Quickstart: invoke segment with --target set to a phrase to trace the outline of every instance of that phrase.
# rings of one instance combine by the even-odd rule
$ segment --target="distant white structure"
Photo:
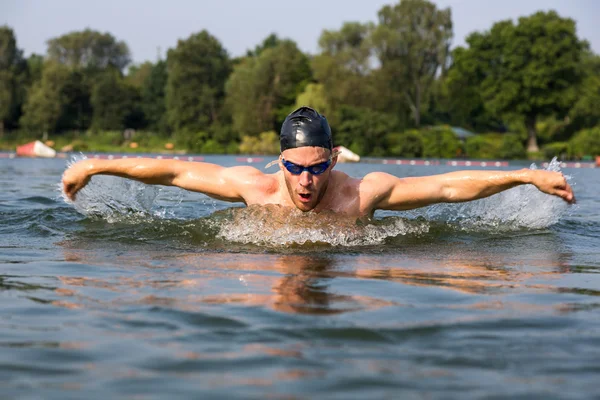
[[[360,160],[360,156],[343,146],[338,146],[334,147],[334,152],[336,152],[338,157],[338,162],[344,163],[349,162],[359,162]]]

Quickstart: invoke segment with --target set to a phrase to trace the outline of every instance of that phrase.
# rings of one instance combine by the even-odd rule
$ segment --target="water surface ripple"
[[[2,398],[92,399],[97,398],[409,398],[592,398],[600,396],[600,187],[597,170],[567,170],[580,202],[572,208],[523,186],[476,203],[437,206],[411,213],[378,212],[373,220],[346,219],[335,215],[290,213],[277,207],[240,207],[170,188],[150,187],[110,177],[95,178],[75,204],[65,204],[56,186],[65,167],[65,160],[0,159],[0,298],[0,393]],[[361,164],[338,167],[357,177],[376,169],[400,176],[411,176],[450,171],[446,166],[419,167]],[[223,165],[234,165],[234,157],[206,157]]]

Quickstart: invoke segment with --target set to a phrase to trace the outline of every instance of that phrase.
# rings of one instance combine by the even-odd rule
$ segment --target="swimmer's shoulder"
[[[279,184],[277,177],[277,173],[273,174],[267,174],[257,168],[250,166],[235,166],[227,168],[225,172],[229,182],[233,182],[240,187],[246,189],[243,191],[258,192],[268,194],[277,192]]]

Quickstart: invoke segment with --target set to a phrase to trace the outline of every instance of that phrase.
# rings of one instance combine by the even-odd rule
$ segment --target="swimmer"
[[[64,192],[71,201],[94,175],[111,175],[135,180],[148,184],[174,186],[191,191],[203,193],[213,198],[230,202],[241,202],[247,205],[266,205],[273,204],[298,209],[304,212],[330,211],[356,217],[372,216],[375,210],[409,210],[437,203],[465,202],[484,198],[519,185],[532,184],[541,192],[559,197],[569,203],[575,203],[573,191],[563,175],[558,172],[524,169],[513,171],[459,171],[430,176],[401,178],[382,172],[370,173],[361,178],[355,178],[334,169],[337,159],[333,147],[331,130],[326,118],[310,107],[301,107],[287,116],[281,128],[280,137],[281,152],[277,162],[280,171],[268,174],[250,166],[224,167],[210,163],[152,159],[148,158],[109,160],[88,159],[77,162],[65,171],[62,181]]]

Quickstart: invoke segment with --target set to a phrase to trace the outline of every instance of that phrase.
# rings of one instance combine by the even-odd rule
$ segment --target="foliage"
[[[118,41],[109,33],[102,33],[88,29],[83,30],[85,31],[73,32],[48,40],[48,55],[50,59],[64,65],[74,68],[104,69],[110,66],[116,68],[121,72],[130,62],[130,54],[127,46],[123,41]]]
[[[106,72],[100,75],[92,90],[91,99],[91,104],[94,110],[92,126],[93,130],[122,130],[126,128],[135,128],[132,115],[139,111],[135,109],[139,95],[139,90],[135,87],[129,84],[123,79],[118,71],[107,70]]]
[[[16,40],[13,30],[7,26],[0,26],[0,138],[3,135],[5,126],[10,126],[15,125],[20,113],[22,104],[24,100],[24,92],[22,82],[26,68],[26,62],[22,56],[22,51],[17,48]]]
[[[465,148],[467,157],[478,159],[495,159],[500,158],[503,144],[502,134],[480,134],[466,139]]]
[[[205,30],[192,35],[168,51],[168,59],[131,65],[128,46],[111,35],[88,29],[49,39],[46,56],[34,55],[24,58],[11,27],[0,27],[0,147],[11,148],[21,140],[50,135],[55,143],[90,150],[164,151],[167,141],[175,145],[175,150],[218,154],[238,152],[241,139],[244,152],[278,153],[277,138],[264,132],[277,132],[285,116],[295,107],[309,105],[328,117],[335,141],[364,156],[437,157],[463,156],[466,148],[469,157],[500,158],[549,157],[556,154],[573,158],[590,157],[595,151],[600,120],[600,60],[576,34],[575,22],[552,12],[539,12],[515,21],[499,21],[487,31],[471,33],[465,46],[454,49],[450,66],[448,52],[452,31],[450,9],[439,9],[431,0],[401,0],[380,9],[376,22],[345,22],[337,29],[325,29],[320,36],[318,54],[306,55],[293,42],[271,34],[241,57],[231,60],[219,41]],[[466,143],[459,142],[447,126],[460,126],[476,132],[496,132],[467,139]],[[121,131],[133,127],[138,147],[131,150]],[[419,125],[434,126],[417,130],[409,129]],[[544,152],[533,152],[540,143]]]
[[[588,52],[584,56],[583,62],[582,62],[584,77],[578,91],[577,98],[573,106],[569,112],[569,119],[573,122],[567,128],[571,133],[580,129],[587,127],[592,127],[600,124],[600,87],[600,56]]]
[[[481,33],[473,33],[467,39],[469,49],[458,49],[454,52],[455,64],[465,67],[460,71],[457,70],[455,79],[472,82],[477,88],[486,107],[492,114],[501,117],[511,114],[519,115],[525,123],[529,135],[528,151],[538,151],[535,123],[539,116],[554,114],[559,116],[565,115],[576,96],[576,86],[581,80],[580,61],[587,44],[577,38],[574,20],[562,18],[554,11],[549,12],[538,12],[528,17],[522,17],[516,26],[509,20],[495,23],[489,32]]]
[[[423,141],[421,133],[419,130],[409,130],[402,133],[391,133],[386,135],[385,139],[389,155],[400,157],[414,158],[415,157],[423,157]]]
[[[573,158],[580,159],[586,156],[591,156],[600,155],[600,126],[583,130],[574,135],[574,136],[569,142],[569,156]]]
[[[378,154],[385,155],[385,137],[388,132],[396,131],[397,125],[397,121],[395,117],[389,114],[382,113],[368,109],[345,106],[341,106],[339,110],[339,118],[342,122],[337,127],[333,127],[333,140],[335,145],[342,145],[347,147],[354,152],[360,155]]]
[[[499,157],[503,159],[526,159],[527,153],[522,141],[518,134],[510,133],[506,133],[502,135],[502,142],[500,150]]]
[[[346,22],[339,31],[324,30],[319,39],[319,46],[322,52],[312,59],[311,65],[315,78],[323,88],[324,101],[330,109],[335,109],[343,104],[355,107],[370,107],[375,94],[371,79],[372,67],[370,61],[371,54],[370,35],[373,28],[371,24],[361,24],[357,22]]]
[[[247,58],[235,67],[227,83],[227,90],[228,104],[231,111],[234,129],[245,135],[256,135],[261,132],[269,130],[277,130],[285,117],[292,110],[298,95],[303,91],[311,76],[310,68],[307,56],[301,52],[292,40],[282,40],[276,46],[262,50],[258,56]]]
[[[546,145],[541,149],[545,159],[551,159],[557,157],[560,159],[564,159],[565,155],[567,155],[569,151],[569,142],[555,142]]]
[[[452,34],[451,9],[438,10],[434,3],[424,0],[402,0],[394,6],[386,5],[378,12],[379,24],[373,33],[372,40],[375,52],[381,64],[382,69],[386,71],[395,90],[403,95],[409,104],[416,127],[420,125],[422,106],[427,100],[431,86],[437,74],[447,66],[450,45]]]
[[[224,85],[230,71],[230,61],[227,53],[219,41],[205,30],[195,34],[184,40],[179,40],[176,48],[168,51],[167,65],[168,75],[166,90],[166,109],[169,126],[174,130],[194,132],[205,130],[214,122],[218,120],[224,98]]]
[[[35,131],[48,132],[54,132],[56,128],[66,102],[66,97],[64,91],[70,72],[67,68],[59,64],[49,62],[44,66],[42,76],[40,81],[34,84],[24,108],[24,114],[21,119],[21,124],[27,129]]]
[[[161,132],[166,132],[168,129],[166,117],[165,94],[168,76],[167,73],[167,63],[161,59],[156,64],[152,65],[149,73],[143,81],[141,87],[141,107],[148,128]]]
[[[242,137],[242,141],[239,147],[239,152],[243,154],[248,154],[271,155],[279,154],[280,150],[279,139],[278,134],[274,131],[267,131],[259,134],[258,137],[246,135]]]
[[[310,107],[316,110],[321,114],[326,116],[331,114],[332,109],[328,103],[326,94],[324,86],[321,84],[313,83],[309,83],[305,88],[305,90],[297,96],[295,108],[306,106]]]
[[[446,127],[437,127],[435,128],[422,131],[423,153],[422,157],[431,158],[453,158],[458,156],[462,151],[460,142],[453,131]]]

